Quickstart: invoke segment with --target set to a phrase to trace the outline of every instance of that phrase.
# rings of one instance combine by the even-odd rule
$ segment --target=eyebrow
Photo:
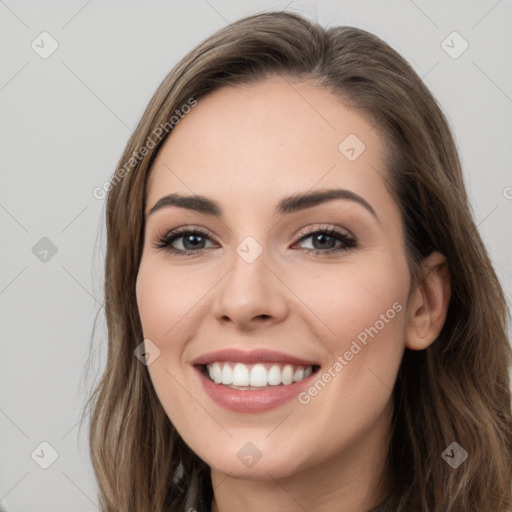
[[[334,200],[347,200],[355,202],[361,205],[373,215],[380,224],[379,217],[371,205],[363,198],[354,192],[346,189],[331,189],[327,190],[295,194],[281,200],[276,207],[276,213],[283,215],[288,214],[313,207],[322,203]],[[175,206],[199,212],[208,215],[218,217],[222,217],[222,209],[218,202],[203,196],[196,195],[192,196],[186,196],[173,193],[160,198],[149,211],[147,216],[163,208],[171,206]]]

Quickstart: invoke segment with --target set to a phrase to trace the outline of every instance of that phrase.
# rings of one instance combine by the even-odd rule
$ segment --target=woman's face
[[[148,370],[161,404],[187,445],[214,469],[233,476],[258,479],[285,477],[320,464],[342,463],[366,456],[367,461],[387,443],[392,410],[391,395],[404,348],[409,281],[400,210],[384,186],[384,143],[376,129],[356,111],[347,109],[337,97],[309,82],[291,83],[275,78],[249,86],[219,88],[206,96],[178,123],[154,162],[148,187],[144,249],[136,286],[138,306],[147,350],[151,353]],[[162,197],[189,198],[186,206]],[[332,190],[346,190],[321,198],[314,195]],[[310,194],[311,200],[285,199]],[[179,228],[181,234],[173,238],[168,233]],[[157,249],[166,235],[168,246]]]

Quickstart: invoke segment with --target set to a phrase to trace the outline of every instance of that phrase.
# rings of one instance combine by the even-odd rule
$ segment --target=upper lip
[[[192,364],[197,366],[209,364],[220,361],[226,361],[246,363],[271,362],[296,365],[297,366],[314,366],[319,364],[317,362],[304,359],[285,353],[271,350],[261,349],[256,349],[249,351],[245,351],[234,348],[227,348],[220,350],[207,353],[193,360]]]

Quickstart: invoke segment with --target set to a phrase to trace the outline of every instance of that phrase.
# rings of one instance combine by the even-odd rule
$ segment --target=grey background
[[[265,10],[287,8],[328,25],[353,25],[375,33],[401,53],[414,67],[442,105],[452,127],[460,153],[476,220],[508,297],[512,289],[512,249],[510,223],[512,211],[511,135],[512,119],[512,1],[350,1],[290,2],[195,0],[187,2],[139,1],[28,1],[0,0],[0,134],[2,162],[0,166],[0,298],[2,355],[0,359],[0,501],[7,511],[69,512],[97,510],[96,487],[88,454],[85,428],[80,436],[77,423],[87,390],[104,365],[106,350],[106,335],[102,313],[93,339],[95,349],[92,375],[85,372],[94,316],[102,304],[102,271],[104,251],[103,201],[95,198],[91,192],[110,178],[131,132],[160,81],[185,53],[219,28],[243,16]],[[455,30],[470,44],[467,50],[455,60],[446,53],[440,43]],[[58,49],[45,60],[30,45],[45,30],[58,42]],[[46,440],[59,454],[49,469],[42,469],[35,461],[49,460],[50,450],[39,445]],[[58,250],[41,261],[47,241],[39,241],[46,236]]]

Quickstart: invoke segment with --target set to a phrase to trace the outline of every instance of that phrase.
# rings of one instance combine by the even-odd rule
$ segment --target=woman
[[[447,121],[432,95],[404,59],[375,35],[352,27],[323,28],[293,13],[273,12],[247,17],[217,32],[187,55],[161,83],[129,141],[108,189],[105,300],[109,339],[108,359],[103,377],[89,401],[92,411],[90,438],[91,454],[104,512],[278,510],[506,512],[511,504],[512,419],[508,370],[512,357],[506,334],[507,311],[504,295],[472,217],[458,156]]]

